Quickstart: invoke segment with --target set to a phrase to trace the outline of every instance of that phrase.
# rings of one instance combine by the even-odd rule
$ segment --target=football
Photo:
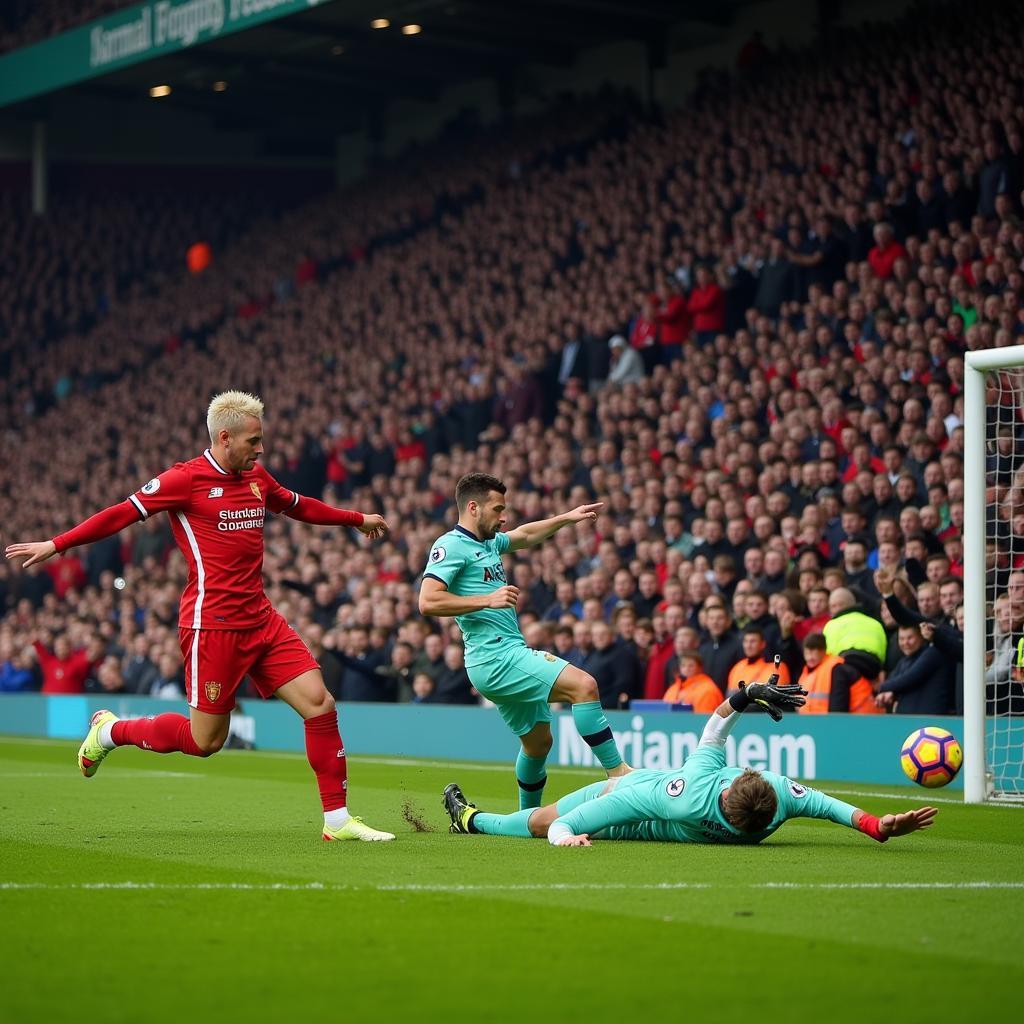
[[[940,727],[929,726],[913,731],[904,742],[901,751],[901,765],[905,774],[914,782],[929,789],[945,786],[955,778],[961,768],[963,755],[960,743],[952,733]]]

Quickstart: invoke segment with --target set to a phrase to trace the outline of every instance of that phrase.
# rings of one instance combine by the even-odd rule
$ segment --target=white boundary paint
[[[309,883],[222,883],[101,882],[79,883],[0,882],[0,891],[169,891],[310,892],[369,892],[441,894],[562,892],[713,890],[718,891],[786,891],[875,890],[889,892],[896,890],[945,890],[980,891],[1024,890],[1024,881],[997,881],[979,880],[952,882],[862,882],[828,883],[776,882],[747,884],[720,884],[687,882],[631,883],[419,884],[350,885],[313,882]]]

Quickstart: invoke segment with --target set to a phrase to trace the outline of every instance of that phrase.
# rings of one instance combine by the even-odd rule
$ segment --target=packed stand
[[[390,181],[382,202],[409,218],[408,229],[337,242],[331,229],[353,225],[345,197],[312,207],[280,234],[278,251],[305,247],[336,264],[294,294],[273,294],[274,258],[247,291],[259,315],[230,310],[203,336],[102,388],[102,403],[74,394],[10,431],[0,514],[24,540],[60,531],[201,446],[204,397],[227,386],[257,390],[267,402],[268,469],[288,487],[384,515],[395,528],[383,546],[276,518],[266,526],[267,594],[315,649],[332,691],[344,700],[469,699],[454,622],[437,637],[416,613],[416,589],[431,541],[451,523],[455,481],[479,468],[506,480],[516,521],[540,518],[596,498],[607,506],[595,528],[580,526],[510,560],[526,640],[592,672],[608,708],[668,695],[701,711],[782,656],[781,674],[809,683],[809,711],[946,713],[962,709],[963,352],[1016,343],[1021,332],[1021,59],[1009,41],[1019,36],[1021,15],[1010,5],[986,5],[966,28],[951,7],[844,38],[832,50],[804,52],[764,77],[755,90],[715,77],[686,110],[664,118],[581,122],[572,147],[541,146],[536,128],[488,149],[493,159],[482,169],[473,149],[436,158],[435,200],[416,217],[420,181]],[[158,661],[181,671],[173,625],[185,568],[158,519],[105,543],[0,581],[12,606],[0,630],[11,672],[31,671],[31,640],[94,654],[85,687],[120,691],[129,657],[142,657],[162,674],[147,692],[168,692]],[[989,671],[992,706],[1017,711],[1021,696],[1012,652],[1024,627],[1024,571],[993,543],[1000,592],[992,610],[1001,645]],[[1004,436],[989,475],[1010,538],[1016,530],[1022,447],[1019,425]],[[190,288],[222,295],[222,279],[174,285],[177,309],[193,306]],[[57,422],[75,448],[31,449],[25,436],[51,436]],[[35,482],[14,501],[14,479]],[[122,444],[128,422],[146,427]]]
[[[7,0],[0,13],[0,53],[41,42],[49,38],[126,7],[135,5],[139,0],[85,0],[72,5],[63,0]]]
[[[89,392],[121,376],[126,365],[138,365],[173,342],[165,323],[176,320],[181,312],[168,303],[168,283],[184,269],[190,246],[205,246],[213,260],[256,222],[273,222],[288,204],[287,193],[255,189],[200,188],[205,180],[202,171],[182,171],[183,188],[173,193],[140,188],[111,190],[83,185],[54,189],[46,218],[32,215],[25,194],[13,189],[0,197],[0,370],[5,382],[0,411],[6,423],[22,423],[64,399],[74,387]]]

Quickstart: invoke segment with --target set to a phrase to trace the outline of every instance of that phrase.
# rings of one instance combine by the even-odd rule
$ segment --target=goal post
[[[1019,552],[1012,552],[1013,534],[1000,525],[1000,511],[995,501],[990,506],[989,497],[998,498],[988,474],[988,457],[996,453],[999,427],[1005,423],[1017,434],[1024,425],[1020,415],[1024,401],[1024,345],[966,353],[964,385],[964,471],[964,799],[971,804],[997,797],[1024,798],[1024,718],[1015,720],[998,706],[988,715],[987,656],[995,654],[995,636],[988,627],[1003,576],[1008,575],[1014,553],[1024,555],[1024,537]],[[993,551],[994,562],[1006,557],[1006,565],[989,564],[989,542],[999,548]],[[989,390],[993,390],[996,409],[990,409]]]

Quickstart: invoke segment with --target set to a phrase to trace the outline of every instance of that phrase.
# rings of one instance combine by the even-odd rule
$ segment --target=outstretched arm
[[[600,503],[582,505],[564,514],[540,521],[524,524],[508,532],[509,550],[516,550],[540,544],[564,527],[586,521],[595,521],[604,504]]]
[[[730,699],[726,699],[715,710],[706,723],[699,742],[699,747],[711,746],[724,748],[727,737],[739,720],[741,714],[736,711]]]
[[[778,669],[782,659],[777,653],[774,658],[775,671],[766,682],[740,682],[740,690],[721,703],[706,724],[699,745],[703,747],[710,746],[724,747],[727,736],[738,720],[738,716],[752,704],[757,703],[777,722],[781,720],[785,710],[795,710],[806,703],[806,691],[797,684],[778,685],[779,681]]]
[[[877,817],[819,790],[799,784],[782,776],[782,786],[779,792],[780,804],[786,819],[801,817],[828,820],[840,825],[858,830],[879,842],[885,842],[888,838],[906,835],[931,825],[938,810],[928,806],[909,811]]]
[[[626,825],[649,819],[655,816],[656,811],[639,807],[635,792],[631,794],[626,790],[615,790],[582,804],[552,822],[547,832],[549,844],[556,846],[591,846],[590,837],[610,827]]]
[[[875,585],[894,620],[898,625],[908,627],[917,626],[926,621],[920,613],[906,606],[895,594],[894,587],[899,574],[895,569],[879,569],[874,576]]]
[[[907,812],[889,813],[877,818],[859,809],[854,811],[851,826],[883,843],[892,837],[900,837],[931,826],[938,812],[934,807],[927,806]]]
[[[24,567],[39,563],[72,547],[95,542],[115,534],[124,528],[160,512],[187,508],[190,497],[191,480],[189,474],[178,468],[171,468],[152,479],[124,501],[102,510],[80,524],[48,541],[9,545],[6,550],[7,558],[28,556]]]
[[[139,521],[142,515],[129,499],[100,511],[72,529],[47,541],[19,543],[8,545],[4,553],[8,559],[27,556],[23,568],[45,561],[54,555],[76,546],[95,542],[117,533],[124,528]]]
[[[389,528],[383,517],[377,514],[366,514],[355,511],[335,508],[315,498],[296,494],[294,505],[283,510],[285,515],[295,520],[316,525],[331,525],[353,527],[365,535],[375,539],[382,537]]]

